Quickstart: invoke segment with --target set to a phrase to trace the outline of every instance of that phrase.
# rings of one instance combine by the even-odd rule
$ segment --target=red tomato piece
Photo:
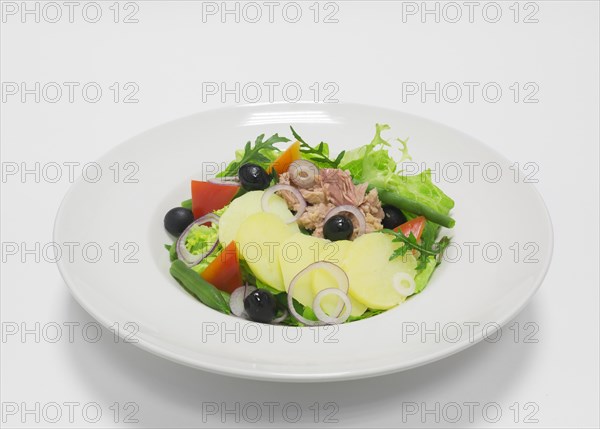
[[[397,232],[400,230],[404,235],[408,237],[410,235],[411,231],[418,241],[419,240],[425,227],[426,219],[424,216],[419,216],[404,223],[393,230]]]
[[[197,181],[193,180],[191,183],[192,203],[192,209],[195,219],[217,210],[221,209],[230,203],[239,190],[239,186],[231,185],[216,184],[211,182]]]
[[[242,285],[242,278],[237,251],[235,242],[233,240],[207,267],[201,274],[202,278],[220,290],[230,293]]]

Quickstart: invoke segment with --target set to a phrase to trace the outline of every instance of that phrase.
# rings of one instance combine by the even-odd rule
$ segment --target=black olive
[[[387,229],[393,229],[402,224],[406,222],[407,220],[405,216],[402,211],[395,207],[390,205],[385,205],[381,208],[383,208],[384,214],[384,218],[382,222],[383,227]]]
[[[275,298],[269,291],[262,289],[257,289],[247,296],[244,301],[244,308],[251,320],[263,323],[269,323],[274,319],[277,311],[277,303]]]
[[[269,187],[271,180],[271,178],[263,168],[258,165],[250,163],[248,163],[241,166],[238,171],[238,175],[241,185],[246,191],[263,190]]]
[[[164,218],[164,226],[167,231],[172,234],[176,236],[180,235],[194,220],[194,216],[191,210],[183,207],[177,207],[172,209],[167,212]]]
[[[325,223],[323,227],[323,233],[325,238],[331,240],[331,241],[346,240],[352,236],[354,228],[351,220],[347,217],[340,215],[335,215],[330,218]]]

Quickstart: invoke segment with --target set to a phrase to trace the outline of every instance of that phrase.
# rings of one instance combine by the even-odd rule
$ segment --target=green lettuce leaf
[[[415,294],[419,293],[425,288],[429,281],[438,264],[438,262],[435,257],[429,256],[426,263],[425,268],[419,272],[415,277]]]
[[[391,128],[384,124],[376,124],[376,133],[371,143],[351,151],[346,152],[340,163],[342,169],[349,170],[355,181],[362,182],[367,182],[371,185],[397,194],[423,204],[434,210],[447,215],[454,206],[454,201],[432,182],[430,169],[413,176],[402,175],[398,165],[403,161],[410,158],[405,140],[396,139],[399,144],[398,148],[401,154],[400,160],[396,161],[388,152],[393,148],[391,143],[381,136],[382,132]]]
[[[386,310],[367,309],[362,315],[358,316],[350,316],[346,323],[366,319],[382,313],[386,311]]]
[[[214,224],[210,226],[204,225],[195,225],[189,232],[186,241],[186,248],[193,254],[200,254],[209,250],[218,238],[218,226]],[[219,243],[214,251],[201,262],[192,268],[195,272],[202,273],[215,258],[220,254],[223,249],[222,245]]]

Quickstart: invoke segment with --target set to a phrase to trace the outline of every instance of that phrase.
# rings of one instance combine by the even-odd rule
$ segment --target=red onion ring
[[[230,308],[233,314],[237,316],[246,318],[247,315],[245,311],[244,304],[244,299],[251,293],[257,289],[256,287],[247,285],[239,287],[232,292],[230,298]]]
[[[229,176],[225,177],[219,177],[208,179],[208,182],[215,184],[229,186],[240,186],[240,182],[238,177],[236,176]]]
[[[208,251],[198,255],[195,255],[188,251],[185,245],[186,243],[187,236],[192,228],[197,225],[201,225],[209,222],[217,225],[219,221],[219,217],[213,213],[210,213],[199,218],[190,224],[182,233],[179,237],[175,245],[178,258],[184,262],[188,267],[192,267],[198,264],[215,250],[219,242],[217,239]]]
[[[405,297],[412,295],[415,291],[416,285],[415,281],[413,277],[407,273],[403,272],[396,272],[392,278],[392,284],[395,290],[401,295]],[[408,282],[408,288],[401,283],[404,281]]]
[[[286,319],[288,316],[288,311],[284,309],[283,313],[280,317],[273,319],[271,323],[279,323]]]
[[[345,294],[347,294],[349,287],[349,281],[345,272],[338,266],[332,263],[324,261],[318,261],[308,266],[298,273],[291,281],[287,293],[287,297],[288,309],[295,319],[308,326],[316,326],[324,324],[331,324],[330,321],[321,318],[317,315],[315,303],[318,304],[320,310],[320,301],[325,294],[322,294],[325,290],[334,289],[336,288],[329,288],[319,292],[313,301],[313,310],[319,319],[319,321],[313,321],[305,318],[296,311],[293,305],[293,291],[295,286],[300,278],[305,275],[316,269],[325,269],[335,278],[341,291]],[[343,301],[347,312],[349,308],[351,312],[351,303],[348,298],[348,302]],[[322,295],[317,302],[317,299],[320,293]],[[342,320],[347,320],[349,313],[348,316]],[[342,318],[339,314],[337,318]],[[324,314],[321,308],[321,312]]]
[[[315,297],[313,304],[313,311],[319,320],[327,324],[339,324],[344,322],[349,318],[352,308],[351,302],[347,294],[340,289],[334,288],[328,288],[320,291]],[[343,313],[336,310],[335,313],[339,313],[337,317],[333,317],[326,314],[320,306],[322,300],[325,296],[330,294],[337,295],[343,302]]]
[[[290,178],[290,181],[300,188],[311,188],[315,184],[319,171],[318,167],[313,163],[307,160],[300,159],[292,162],[289,167],[288,170]]]
[[[342,212],[347,212],[353,215],[356,219],[358,223],[358,236],[364,234],[366,230],[366,222],[364,214],[356,207],[351,205],[342,205],[333,208],[328,212],[323,222],[325,222],[335,215]]]
[[[292,193],[296,198],[299,204],[299,207],[294,217],[288,221],[284,222],[288,224],[297,221],[302,215],[306,209],[307,205],[302,195],[298,189],[292,186],[288,185],[281,184],[277,184],[265,190],[262,197],[261,202],[261,206],[263,211],[268,212],[269,200],[272,195],[279,191],[288,191]]]

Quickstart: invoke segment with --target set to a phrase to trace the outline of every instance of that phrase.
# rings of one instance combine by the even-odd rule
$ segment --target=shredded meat
[[[310,205],[314,205],[327,202],[327,199],[322,189],[319,177],[317,176],[314,187],[308,189],[298,188],[306,202]],[[292,193],[288,191],[281,191],[278,193],[286,202],[290,210],[297,211],[299,207],[299,203]],[[285,172],[278,176],[280,184],[290,185],[290,178],[288,172]]]
[[[321,203],[316,205],[309,205],[306,210],[302,215],[299,220],[300,225],[308,230],[313,231],[313,235],[320,237],[323,237],[322,229],[323,227],[325,217],[330,210],[335,207],[334,205]]]
[[[307,208],[297,222],[305,229],[311,231],[313,236],[323,238],[323,230],[324,220],[328,212],[336,206],[347,205],[356,206],[365,215],[366,232],[371,232],[383,229],[381,222],[384,217],[384,213],[376,189],[366,193],[368,183],[355,185],[349,172],[338,169],[325,168],[320,170],[313,186],[306,189],[298,188],[307,203]],[[286,202],[290,210],[297,211],[299,204],[293,194],[287,191],[282,191],[278,193]],[[285,172],[279,176],[279,183],[290,185],[289,173]],[[351,217],[356,230],[358,224],[355,218]],[[358,231],[355,231],[352,238],[356,237]]]
[[[377,189],[373,189],[367,194],[366,194],[362,202],[359,207],[365,215],[370,214],[382,221],[384,217],[384,212],[380,201],[378,197]]]
[[[358,206],[363,202],[365,192],[367,188],[368,184],[354,185],[351,176],[349,172],[337,169],[322,169],[319,174],[322,184],[323,189],[328,200],[337,206],[342,205],[349,205]]]

